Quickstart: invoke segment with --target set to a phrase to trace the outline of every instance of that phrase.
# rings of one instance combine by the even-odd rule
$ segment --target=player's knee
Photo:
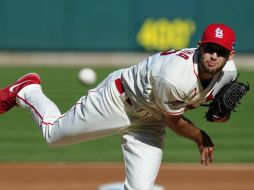
[[[48,146],[53,147],[58,147],[63,146],[65,145],[57,141],[47,141]]]
[[[70,141],[69,143],[68,138],[63,138],[65,137],[59,138],[55,138],[51,137],[53,138],[45,138],[46,142],[47,142],[48,146],[53,147],[57,147],[64,146],[70,144]]]
[[[57,140],[53,138],[45,138],[45,140],[48,145],[48,146],[53,147],[61,146],[58,141],[59,140]]]
[[[48,146],[53,147],[57,146],[56,145],[55,141],[50,140],[46,139],[45,139],[47,144],[48,144]]]

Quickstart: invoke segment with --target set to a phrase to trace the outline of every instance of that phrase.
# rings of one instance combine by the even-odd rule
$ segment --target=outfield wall
[[[110,66],[119,67],[125,67],[136,64],[145,58],[151,55],[151,53],[145,52],[141,53],[135,52],[33,52],[35,53],[29,52],[14,52],[8,51],[10,52],[0,52],[0,66],[4,67],[6,66],[10,67],[23,66],[31,66],[35,67],[40,66],[48,66],[53,67],[57,66],[74,67],[72,66],[79,67],[83,67],[87,66],[96,67],[106,67]],[[254,54],[237,54],[234,59],[238,68],[242,69],[249,70],[249,69],[254,70]]]
[[[212,22],[226,23],[234,28],[237,34],[238,41],[236,47],[237,51],[242,52],[254,52],[254,26],[251,21],[254,16],[254,1],[248,0],[241,2],[237,0],[215,0],[211,1],[207,0],[184,0],[178,1],[160,0],[156,1],[152,0],[108,0],[106,1],[98,0],[12,0],[0,0],[0,50],[5,50],[62,51],[154,51],[170,49],[178,49],[189,46],[196,46],[196,42],[201,38],[203,28]]]

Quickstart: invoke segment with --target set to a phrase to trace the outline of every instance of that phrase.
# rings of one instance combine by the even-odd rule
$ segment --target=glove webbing
[[[234,83],[230,89],[223,95],[223,101],[226,107],[231,110],[235,110],[234,109],[241,99],[247,92],[249,90],[249,86],[248,82],[247,85],[240,83]]]

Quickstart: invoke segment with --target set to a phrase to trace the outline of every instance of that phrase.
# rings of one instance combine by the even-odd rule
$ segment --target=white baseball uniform
[[[87,96],[83,96],[68,112],[62,115],[56,105],[43,94],[40,85],[34,84],[28,86],[24,88],[18,93],[17,104],[21,107],[29,109],[33,116],[46,141],[50,144],[55,145],[61,145],[75,143],[92,139],[112,134],[116,132],[120,131],[122,135],[122,146],[126,168],[125,189],[146,190],[151,189],[158,173],[161,162],[164,136],[166,127],[162,120],[162,113],[174,115],[182,114],[190,108],[194,108],[212,98],[220,89],[224,84],[236,78],[237,71],[233,61],[228,61],[221,72],[215,75],[209,85],[204,89],[201,84],[198,76],[197,49],[184,49],[177,52],[172,51],[170,52],[159,53],[147,58],[139,64],[112,73],[100,84],[94,89],[90,90]]]

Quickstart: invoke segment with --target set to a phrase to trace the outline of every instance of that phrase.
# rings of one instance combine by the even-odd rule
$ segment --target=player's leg
[[[43,93],[39,84],[35,84],[29,85],[23,88],[18,92],[16,100],[17,103],[20,107],[25,108],[31,111],[34,118],[45,139],[49,144],[58,145],[70,144],[92,139],[107,135],[116,132],[119,128],[124,127],[129,125],[129,121],[124,111],[123,104],[118,93],[114,82],[115,78],[119,77],[120,73],[116,72],[109,77],[100,85],[95,89],[90,91],[88,95],[81,98],[74,107],[62,116],[56,105]]]
[[[137,190],[152,189],[152,188],[157,177],[161,162],[163,151],[163,139],[164,135],[162,134],[159,138],[153,135],[149,136],[149,135],[140,131],[140,132],[129,133],[122,135],[122,147],[124,156],[125,164],[126,175],[125,184],[125,189],[130,190],[134,189]]]

